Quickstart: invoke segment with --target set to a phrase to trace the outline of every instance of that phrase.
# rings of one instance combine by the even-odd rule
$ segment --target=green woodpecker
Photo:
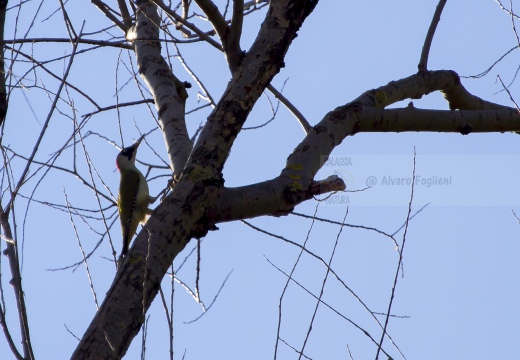
[[[127,253],[131,241],[137,229],[139,223],[145,224],[148,215],[152,212],[147,206],[157,200],[149,195],[149,190],[147,182],[142,173],[136,168],[135,163],[137,149],[143,139],[144,135],[131,146],[122,149],[116,159],[116,165],[121,174],[118,198],[118,207],[122,229],[123,243],[121,255],[123,256]]]

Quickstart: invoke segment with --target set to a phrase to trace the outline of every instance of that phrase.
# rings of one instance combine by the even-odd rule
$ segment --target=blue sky
[[[403,261],[404,276],[398,279],[394,302],[388,331],[407,359],[486,359],[515,358],[518,322],[520,227],[511,210],[520,213],[518,189],[520,150],[516,134],[400,134],[358,134],[345,140],[332,154],[335,159],[348,158],[352,164],[322,170],[325,177],[335,170],[351,180],[351,190],[363,189],[368,177],[410,178],[415,148],[417,173],[425,178],[452,177],[449,186],[417,186],[412,211],[430,204],[409,223]],[[286,66],[272,83],[279,88],[287,81],[283,92],[314,125],[329,111],[352,100],[365,91],[415,73],[425,35],[437,2],[432,0],[391,2],[378,0],[373,2],[321,1],[299,33],[286,58]],[[209,234],[202,242],[201,296],[209,305],[228,274],[232,273],[211,309],[195,323],[186,324],[201,315],[201,308],[177,283],[175,289],[175,358],[198,359],[272,359],[278,321],[278,303],[287,278],[267,261],[290,273],[300,248],[257,232],[239,222],[219,225],[220,230]],[[96,310],[83,264],[75,271],[47,271],[81,261],[81,253],[68,214],[20,198],[16,205],[18,238],[24,240],[23,280],[36,356],[43,359],[69,358],[77,342],[64,327],[81,337]],[[463,0],[447,4],[431,49],[429,69],[455,69],[462,77],[480,73],[516,44],[510,17],[492,0]],[[373,230],[344,227],[331,266],[373,312],[386,312],[398,260],[393,241]],[[304,136],[300,126],[282,106],[275,120],[265,127],[240,133],[223,172],[227,186],[240,186],[277,177],[287,157]],[[136,66],[133,55],[115,48],[78,54],[68,80],[88,92],[103,107],[119,102],[139,100],[140,96],[124,64]],[[304,353],[312,359],[348,359],[347,345],[354,359],[375,358],[376,348],[361,331],[325,306],[320,306]],[[351,202],[346,222],[392,233],[400,229],[406,218],[411,187],[397,184],[346,194]],[[3,142],[25,156],[29,154],[50,108],[51,99],[38,88],[12,91]],[[308,234],[312,221],[293,215],[280,218],[265,217],[249,220],[254,225],[301,244],[308,238],[306,248],[328,261],[340,227],[317,221]],[[126,145],[139,136],[135,123],[142,132],[155,128],[154,113],[143,105],[94,115],[86,128],[119,143],[118,116],[123,126],[123,135]],[[281,338],[300,350],[317,300],[291,282],[284,297]],[[223,56],[206,44],[180,45],[180,50],[217,100],[230,78]],[[96,200],[74,176],[54,171],[45,177],[34,194],[34,199],[65,204],[64,191],[73,205],[96,209]],[[381,332],[370,315],[332,275],[325,284],[323,300],[379,340]],[[496,76],[510,84],[518,67],[518,49],[482,79],[463,79],[463,84],[472,93],[487,100],[512,105]],[[115,166],[116,149],[101,136],[92,135],[84,140],[91,160],[115,197],[119,179]],[[36,158],[43,162],[65,143],[73,128],[69,106],[60,102]],[[168,331],[159,297],[149,312],[147,358],[160,359],[168,357]],[[98,300],[102,301],[115,272],[106,238],[89,263]],[[317,260],[304,253],[293,277],[315,295],[319,294],[326,270]],[[43,22],[58,6],[46,1],[28,37],[67,37],[59,14]],[[67,8],[78,31],[85,20],[85,33],[109,25],[91,3],[84,3],[80,11]],[[71,53],[71,45],[43,43],[21,48],[40,61]],[[11,326],[16,330],[15,311],[10,289],[7,262],[2,256],[2,281]],[[348,206],[321,202],[316,216],[341,222]],[[245,126],[257,126],[270,118],[265,97],[258,102]],[[84,249],[92,250],[99,239],[77,216],[75,220]],[[417,108],[449,109],[439,93],[413,101]],[[263,16],[263,11],[247,19],[242,46],[250,44]],[[195,263],[192,255],[176,276],[193,287],[195,276]],[[146,139],[162,159],[166,159],[162,136],[156,131]],[[95,108],[70,90],[79,117]],[[145,163],[161,164],[160,158],[145,145],[137,155]],[[187,116],[189,130],[193,134],[210,110]],[[37,85],[55,91],[59,83],[43,74],[37,77]],[[295,352],[281,343],[278,350],[278,359],[297,359]],[[117,252],[120,248],[120,231],[116,217],[116,223],[109,232]],[[127,359],[138,359],[142,345],[137,337],[128,352]],[[71,168],[73,151],[66,151],[55,164]],[[294,210],[312,216],[317,202],[306,202]],[[180,79],[193,82],[175,58],[170,59]],[[81,174],[89,179],[81,146],[76,160]],[[14,9],[9,12],[5,38],[13,38]],[[196,86],[189,91],[188,109],[198,107]],[[152,195],[165,187],[165,177],[150,182]],[[195,245],[191,242],[173,263],[177,268]],[[61,75],[69,59],[48,64]],[[20,19],[31,19],[34,8],[24,4]],[[27,66],[16,62],[13,75],[22,77]],[[0,355],[11,355],[4,338],[0,337]],[[36,176],[22,191],[27,197],[40,175]],[[385,340],[385,349],[397,359],[399,353]],[[15,180],[24,162],[14,161]],[[28,24],[22,20],[17,34],[24,33]],[[517,82],[509,88],[513,96],[519,92]],[[92,221],[95,231],[104,231],[101,223]],[[168,293],[170,278],[165,278],[162,285]],[[110,194],[97,179],[102,192]],[[402,242],[402,229],[395,237]],[[121,36],[116,28],[109,32]]]

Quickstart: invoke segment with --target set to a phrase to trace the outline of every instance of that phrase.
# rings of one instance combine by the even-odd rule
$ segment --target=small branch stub
[[[313,196],[319,195],[336,191],[343,191],[346,189],[346,185],[344,181],[336,175],[331,175],[325,179],[313,182],[310,188],[310,194]]]

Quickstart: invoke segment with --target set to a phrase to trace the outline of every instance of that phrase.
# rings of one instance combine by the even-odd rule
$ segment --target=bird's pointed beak
[[[144,133],[134,144],[135,147],[138,147],[143,139],[144,139],[145,135]]]

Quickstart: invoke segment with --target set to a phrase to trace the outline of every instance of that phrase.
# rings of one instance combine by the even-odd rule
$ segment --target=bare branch
[[[227,23],[222,15],[219,11],[217,6],[210,0],[194,0],[208,18],[221,40],[225,39],[228,28]]]
[[[122,22],[115,17],[109,9],[107,5],[103,2],[100,0],[91,0],[92,3],[97,6],[100,11],[117,26],[126,34],[127,30],[128,32],[128,27]]]
[[[190,321],[184,323],[189,324],[190,324],[198,320],[211,309],[212,306],[216,301],[231,274],[232,274],[233,270],[231,270],[227,275],[223,281],[210,304],[206,307],[204,308],[204,312],[194,319]]]
[[[505,85],[502,80],[500,76],[498,76],[498,80],[499,80],[504,89],[507,93],[508,94],[510,99],[515,106],[515,107],[520,114],[520,109],[518,105],[514,99],[511,93],[507,87]]]
[[[89,101],[95,106],[99,109],[99,105],[88,95],[80,89],[67,81],[61,76],[57,75],[51,71],[45,66],[43,62],[41,62],[26,54],[20,51],[10,47],[10,50],[14,51],[21,56],[27,59],[36,64],[32,70],[37,67],[42,69],[54,78],[60,81],[64,81],[67,86],[73,89],[84,97]],[[76,56],[77,54],[79,52],[76,52]],[[71,41],[66,41],[69,42]]]
[[[63,79],[59,86],[50,109],[39,136],[36,142],[32,152],[20,177],[16,186],[13,190],[10,201],[8,203],[4,211],[8,214],[16,197],[16,195],[24,183],[30,167],[45,133],[50,122],[53,113],[56,108],[57,103],[60,97],[61,92],[65,85],[65,83],[73,63],[75,54],[78,46],[78,42],[76,41],[73,46],[72,53],[70,57],[68,65],[63,75],[62,79]],[[81,36],[81,32],[80,34],[79,39]]]
[[[124,25],[125,25],[126,29],[129,29],[132,25],[132,19],[129,12],[127,5],[125,0],[116,0],[118,1],[118,5],[120,10]]]
[[[292,279],[294,282],[293,276],[296,269],[303,253],[307,243],[310,237],[311,232],[314,226],[314,218],[312,220],[306,235],[305,240],[304,240],[297,258],[294,263],[292,267],[291,271],[287,276],[287,280],[285,284],[281,294],[279,298],[278,309],[277,337],[274,350],[275,351],[274,358],[275,359],[277,358],[278,346],[280,336],[282,317],[282,311],[283,299],[284,297],[290,282]],[[317,214],[319,206],[317,202],[314,213],[314,217]],[[301,352],[303,352],[303,348]]]
[[[103,46],[121,48],[130,50],[134,48],[124,40],[120,41],[111,41],[90,39],[78,38],[73,38],[72,42],[76,42],[79,44],[86,44]],[[9,39],[4,41],[5,44],[42,43],[50,42],[51,43],[71,43],[71,39],[69,38],[25,38],[21,39]]]
[[[242,33],[243,22],[244,0],[233,0],[233,10],[232,19],[226,39],[225,45],[226,51],[228,58],[231,58],[231,62],[237,66],[241,59],[241,55],[242,51],[240,45],[240,41]]]
[[[5,337],[12,354],[16,359],[17,360],[25,360],[24,358],[19,352],[12,338],[8,328],[7,322],[5,316],[5,303],[4,306],[0,306],[0,325],[2,328],[4,332]]]
[[[514,32],[518,47],[520,47],[520,38],[516,29],[515,22],[515,18],[513,10],[513,5],[512,0],[510,0],[510,7],[511,17],[511,21],[513,32]]]
[[[503,4],[502,4],[500,0],[495,0],[501,9],[507,13],[517,18],[520,18],[520,16],[517,15],[512,12],[512,9],[506,9]]]
[[[99,304],[97,299],[97,295],[95,290],[92,278],[85,253],[82,246],[79,234],[78,233],[74,220],[72,216],[72,212],[69,211],[69,217],[74,230],[75,235],[78,242],[78,245],[82,255],[83,261],[84,266],[85,264],[85,268],[90,287],[94,300],[95,306],[96,304],[96,309],[99,310]],[[69,203],[67,195],[65,191],[64,190],[64,194],[66,201],[67,206],[69,206]]]
[[[160,21],[155,5],[146,1],[136,2],[140,9],[137,16],[137,40],[135,40],[135,48],[140,75],[152,91],[162,130],[171,166],[174,176],[179,176],[185,165],[193,145],[188,135],[185,122],[185,102],[188,96],[185,83],[181,82],[172,72],[170,68],[160,53],[159,34],[158,25]]]
[[[235,188],[222,188],[218,190],[218,196],[214,203],[208,203],[206,206],[206,215],[211,224],[217,223],[252,218],[263,215],[282,216],[291,213],[294,208],[295,204],[289,201],[288,188],[291,188],[297,198],[301,201],[312,199],[314,196],[332,191],[340,191],[345,189],[345,182],[336,176],[332,176],[322,181],[312,181],[307,188],[299,188],[294,179],[287,178],[280,176],[276,178],[259,183]]]
[[[315,308],[311,318],[304,342],[301,349],[299,358],[301,359],[301,354],[303,354],[305,348],[308,340],[310,336],[315,318],[324,293],[325,286],[328,279],[329,274],[331,271],[331,267],[332,261],[334,257],[341,234],[343,230],[343,225],[341,225],[337,234],[331,254],[328,262],[326,265],[326,272],[324,277],[322,283],[319,296],[318,296]],[[342,222],[343,223],[345,222],[348,215],[348,206]]]
[[[102,112],[121,108],[129,106],[133,106],[142,104],[147,103],[153,104],[155,100],[151,99],[143,99],[145,100],[140,100],[122,103],[120,103],[113,105],[105,107],[99,107],[98,110],[82,115],[85,118]]]
[[[305,133],[308,133],[312,128],[312,127],[303,114],[280,92],[270,84],[269,84],[267,88],[289,111],[293,114],[300,124]]]
[[[329,270],[340,284],[346,289],[367,312],[371,316],[382,330],[383,326],[376,316],[378,313],[371,310],[368,306],[345,282],[332,267],[328,266],[326,261],[321,257],[316,254],[305,247],[294,241],[268,231],[262,229],[246,221],[242,220],[242,223],[261,233],[283,241],[300,249],[317,260]],[[316,212],[313,216],[307,215],[302,216],[313,221],[322,221],[337,225],[355,228],[360,228],[377,232],[388,237],[384,232],[372,228],[348,224],[344,222],[339,222],[321,218],[316,216]],[[392,337],[387,333],[388,338],[401,355],[403,353],[394,341]],[[350,322],[351,321],[335,310],[331,308],[336,313]],[[398,249],[397,242],[390,236],[396,245],[396,249]],[[292,279],[292,280],[299,285],[296,280]],[[356,326],[356,323],[351,322]],[[325,302],[324,304],[329,307]],[[317,296],[311,294],[315,297]],[[292,214],[299,215],[294,213]]]
[[[436,29],[441,17],[442,12],[447,0],[439,0],[436,10],[434,14],[423,46],[421,56],[418,67],[418,71],[427,71],[427,66],[429,53],[433,39]]]
[[[21,279],[19,258],[16,246],[16,242],[12,234],[9,222],[9,213],[0,210],[0,225],[2,229],[4,239],[6,240],[6,250],[4,250],[4,255],[6,255],[9,260],[9,264],[12,277],[10,283],[13,287],[13,291],[15,296],[22,340],[23,354],[24,359],[35,360],[31,342],[29,327],[26,307],[24,293]]]
[[[5,20],[7,1],[2,1],[0,4],[0,126],[2,125],[5,119],[7,112],[8,105],[7,100],[6,86],[5,79],[6,79],[5,72],[5,62],[4,47],[5,43],[4,38],[4,30]]]
[[[508,55],[512,53],[514,51],[518,49],[518,46],[516,46],[512,48],[505,53],[497,60],[490,66],[487,69],[480,73],[475,75],[465,76],[460,76],[463,78],[478,78],[482,77],[486,75],[499,63]]]
[[[406,242],[409,222],[410,220],[412,206],[414,195],[415,182],[416,164],[416,153],[414,148],[413,170],[412,175],[412,181],[410,193],[410,198],[409,202],[407,215],[406,220],[406,225],[404,231],[402,244],[399,248],[399,260],[397,266],[388,306],[387,313],[383,330],[376,355],[376,360],[379,358],[380,351],[382,351],[382,347],[384,339],[386,334],[392,306],[399,274],[401,268],[403,257],[404,247]]]
[[[333,307],[327,303],[320,299],[319,302],[324,305],[339,316],[344,319],[355,327],[359,330],[366,336],[370,339],[371,342],[377,345],[377,343],[374,338],[370,335],[368,331],[364,329],[354,322],[354,321],[342,314]],[[295,279],[290,277],[290,274],[288,274],[278,267],[268,259],[266,259],[269,263],[281,273],[286,276],[289,280],[293,282],[310,295],[314,298],[318,300],[318,297],[305,287],[301,284]],[[390,360],[391,359],[390,355],[382,349],[380,350],[388,356]],[[284,340],[280,338],[280,341],[285,342]]]

